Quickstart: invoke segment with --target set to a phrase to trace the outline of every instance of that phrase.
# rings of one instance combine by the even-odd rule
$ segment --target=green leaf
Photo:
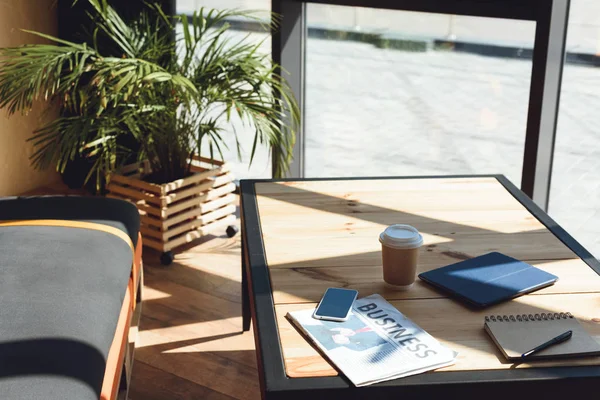
[[[58,38],[51,35],[46,34],[39,32],[31,30],[23,29],[21,29],[21,31],[49,40],[53,42],[59,43],[80,50],[84,51],[87,49],[86,48],[85,44],[78,44]]]
[[[162,82],[170,80],[173,76],[169,73],[165,72],[152,72],[154,73],[150,73],[143,78],[142,80],[145,82],[153,82],[151,81],[158,82]]]
[[[32,137],[34,148],[32,163],[37,167],[56,166],[60,171],[76,156],[90,157],[94,165],[87,179],[95,178],[98,183],[122,162],[128,150],[117,144],[119,138],[126,135],[128,140],[135,140],[140,149],[135,158],[150,160],[153,167],[167,178],[180,177],[188,170],[187,160],[192,153],[204,151],[222,159],[228,143],[235,142],[237,153],[241,156],[241,141],[244,135],[252,135],[251,163],[259,146],[269,147],[273,150],[274,176],[282,176],[291,160],[293,146],[300,121],[298,107],[287,82],[275,72],[279,69],[262,50],[261,44],[246,36],[240,40],[229,34],[227,20],[242,16],[261,21],[265,20],[245,11],[201,9],[190,17],[182,16],[174,19],[182,24],[174,47],[169,30],[174,26],[158,5],[151,4],[127,25],[106,0],[85,0],[91,7],[90,16],[93,22],[88,39],[90,43],[108,40],[111,52],[98,53],[94,47],[69,42],[46,35],[39,35],[52,43],[0,49],[0,107],[10,112],[28,112],[35,101],[46,99],[49,111],[55,103],[59,103],[62,116],[39,128]],[[241,122],[245,129],[234,129]]]

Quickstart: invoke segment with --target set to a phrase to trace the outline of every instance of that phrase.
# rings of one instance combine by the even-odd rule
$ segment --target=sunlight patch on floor
[[[140,331],[137,347],[143,347],[154,346],[173,342],[174,341],[205,340],[214,337],[228,335],[240,337],[239,333],[241,332],[242,322],[242,317],[232,317],[217,320],[198,322],[173,326]]]
[[[229,351],[254,351],[254,341],[252,332],[246,332],[242,334],[241,329],[237,330],[233,330],[229,327],[221,327],[217,330],[214,323],[209,325],[208,323],[197,323],[188,325],[141,332],[136,347],[143,348],[158,347],[162,353],[179,353],[202,352]]]
[[[176,262],[181,265],[208,273],[223,278],[236,282],[241,282],[241,277],[239,271],[235,271],[219,267],[224,263],[223,260],[229,256],[217,255],[219,256],[211,255],[202,255],[188,258],[184,258],[184,256],[179,256],[176,258]],[[200,256],[201,258],[201,263],[196,262]]]
[[[167,298],[172,296],[172,294],[165,292],[161,291],[151,287],[145,286],[144,288],[143,295],[143,299],[144,301],[148,301]]]
[[[254,351],[254,345],[253,336],[249,334],[244,335],[240,334],[231,337],[223,338],[218,337],[212,340],[196,344],[185,346],[170,350],[165,351],[162,353],[180,353],[203,352],[220,352],[243,351]]]

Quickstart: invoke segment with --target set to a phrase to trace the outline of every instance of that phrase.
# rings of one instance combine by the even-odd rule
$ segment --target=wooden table
[[[252,316],[263,399],[332,399],[332,390],[340,390],[340,398],[403,398],[443,395],[450,398],[513,397],[516,393],[545,398],[560,398],[588,388],[600,393],[600,357],[540,362],[516,365],[506,362],[483,329],[484,315],[569,311],[577,317],[589,333],[600,341],[600,263],[545,213],[503,176],[462,176],[458,177],[439,177],[276,181],[248,180],[241,182],[242,246],[242,279],[244,330],[248,330]],[[378,293],[445,345],[459,353],[455,365],[432,372],[361,388],[353,387],[284,317],[289,311],[314,307],[328,286],[358,289],[360,297]],[[484,310],[474,310],[419,281],[407,292],[390,291],[383,285],[379,233],[392,223],[410,224],[419,229],[424,238],[419,264],[419,273],[496,250],[529,263],[560,277],[555,285]]]

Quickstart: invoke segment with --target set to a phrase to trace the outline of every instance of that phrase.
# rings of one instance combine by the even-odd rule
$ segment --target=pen
[[[565,332],[534,348],[522,354],[521,357],[524,358],[547,348],[553,345],[561,343],[571,338],[572,336],[572,331],[570,330]]]

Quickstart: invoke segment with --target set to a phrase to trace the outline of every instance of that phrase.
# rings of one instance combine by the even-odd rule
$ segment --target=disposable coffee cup
[[[416,274],[419,254],[419,250],[423,243],[423,238],[417,229],[409,225],[395,224],[386,228],[380,235],[379,239],[382,245],[383,278],[388,287],[397,290],[407,290],[412,286],[416,279]]]

